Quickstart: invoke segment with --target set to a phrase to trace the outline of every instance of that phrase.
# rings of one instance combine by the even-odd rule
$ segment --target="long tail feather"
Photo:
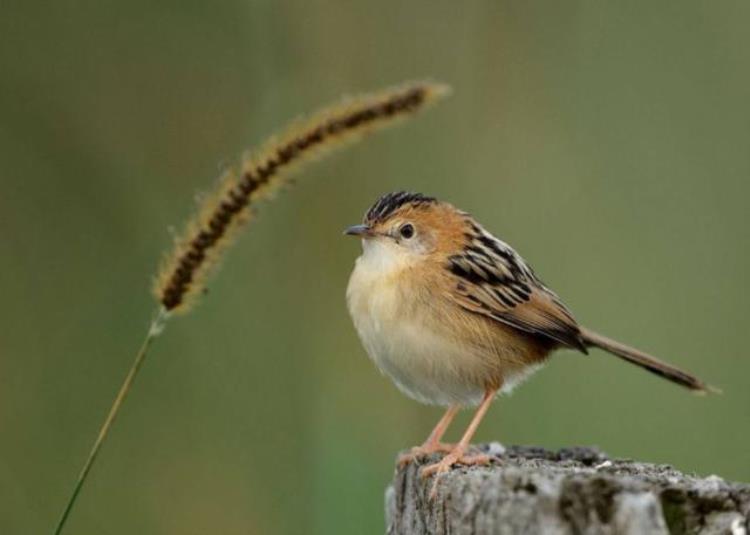
[[[719,393],[720,391],[691,374],[641,351],[611,339],[587,329],[582,329],[581,333],[585,344],[590,347],[597,347],[668,380],[701,394],[709,392]]]

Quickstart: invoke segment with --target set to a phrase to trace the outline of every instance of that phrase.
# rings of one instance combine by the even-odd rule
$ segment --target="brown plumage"
[[[599,348],[695,392],[704,393],[711,388],[695,376],[633,348],[607,338],[581,326],[559,297],[543,284],[526,262],[508,245],[487,232],[474,218],[450,205],[420,194],[400,192],[383,196],[368,210],[363,223],[346,232],[363,238],[363,254],[358,259],[346,293],[351,315],[367,352],[383,372],[392,378],[400,389],[417,400],[451,407],[426,444],[414,451],[415,456],[441,448],[439,441],[457,407],[479,404],[477,415],[459,444],[440,464],[428,469],[426,473],[446,471],[454,462],[467,462],[465,452],[474,430],[497,392],[508,391],[542,365],[554,349],[569,348],[585,353],[592,347]]]

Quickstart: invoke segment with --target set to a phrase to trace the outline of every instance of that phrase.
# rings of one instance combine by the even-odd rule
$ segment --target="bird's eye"
[[[402,225],[399,230],[400,234],[403,238],[407,239],[411,238],[414,234],[415,230],[413,225],[409,223]]]

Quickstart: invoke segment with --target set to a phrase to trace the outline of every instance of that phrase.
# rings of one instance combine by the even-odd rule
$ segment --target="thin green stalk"
[[[60,535],[66,523],[71,511],[101,448],[108,435],[124,401],[127,396],[144,361],[150,346],[156,337],[162,332],[166,320],[168,316],[166,311],[162,307],[156,315],[150,326],[147,334],[116,397],[92,447],[84,465],[79,475],[70,497],[54,532],[55,535]]]

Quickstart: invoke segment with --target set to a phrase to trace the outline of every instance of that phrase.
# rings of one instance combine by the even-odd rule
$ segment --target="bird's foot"
[[[420,473],[421,477],[426,478],[433,475],[435,476],[430,493],[430,499],[434,499],[437,494],[437,489],[438,483],[442,475],[450,471],[453,465],[458,464],[467,466],[480,465],[486,465],[490,463],[491,455],[479,454],[465,455],[466,447],[457,446],[441,460],[436,463],[423,467]]]
[[[439,442],[433,442],[413,447],[410,451],[399,455],[397,461],[398,467],[401,468],[408,464],[418,459],[423,458],[435,453],[447,453],[451,451],[455,448],[455,444],[451,444]]]

